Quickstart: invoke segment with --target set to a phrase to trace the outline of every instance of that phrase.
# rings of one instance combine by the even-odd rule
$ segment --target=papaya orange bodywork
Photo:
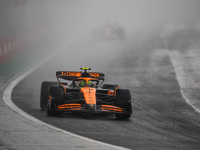
[[[98,79],[90,78],[77,78],[80,80],[85,80],[87,82],[91,80],[96,80]]]
[[[81,92],[82,92],[85,99],[86,104],[88,104],[92,105],[96,104],[96,89],[95,88],[87,87],[83,87],[82,89],[81,87]]]
[[[49,101],[51,104],[51,95],[49,95]]]
[[[123,108],[117,107],[118,106],[106,105],[102,105],[101,107],[102,111],[110,111],[119,112],[123,112]]]
[[[60,110],[66,109],[71,110],[81,110],[81,104],[64,104],[57,106],[57,109]]]
[[[115,91],[115,95],[116,97],[116,93],[117,89],[121,88],[120,87],[120,86],[116,88]]]
[[[64,94],[66,94],[66,88],[63,84],[59,84],[63,87],[64,91]]]
[[[81,77],[81,72],[73,72],[63,71],[62,74],[64,76],[68,76],[77,77]]]
[[[80,72],[76,72],[66,71],[62,71],[62,73],[60,73],[64,76],[73,77],[81,77],[82,73]],[[95,72],[91,73],[93,72],[89,73],[91,75],[89,76],[96,77],[100,77],[100,74],[98,73],[93,73]]]
[[[108,93],[106,94],[111,95],[115,95],[114,91],[108,91]]]

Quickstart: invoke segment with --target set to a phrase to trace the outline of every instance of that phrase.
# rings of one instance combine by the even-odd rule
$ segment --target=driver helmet
[[[87,81],[83,80],[82,80],[80,84],[81,87],[91,86],[90,87],[92,86],[92,82],[90,81],[89,80],[87,84]]]
[[[91,87],[92,86],[92,82],[90,81],[88,81],[88,86]]]
[[[82,80],[80,84],[81,87],[86,87],[87,86],[87,82],[84,80]]]

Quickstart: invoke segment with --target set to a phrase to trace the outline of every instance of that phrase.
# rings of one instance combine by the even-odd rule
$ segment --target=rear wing
[[[105,75],[103,73],[95,72],[83,72],[79,71],[81,72],[67,71],[57,71],[56,73],[56,77],[59,78],[65,79],[68,80],[72,80],[83,77],[88,77],[98,79],[104,80]]]

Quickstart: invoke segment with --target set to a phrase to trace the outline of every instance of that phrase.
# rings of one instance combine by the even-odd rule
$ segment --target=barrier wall
[[[35,43],[36,42],[40,40],[44,37],[46,32],[44,27],[39,27],[32,29],[24,32],[24,33],[19,34],[6,39],[0,39],[0,63],[6,62],[11,60],[15,57],[14,56],[18,55],[24,51],[27,50],[30,45]]]

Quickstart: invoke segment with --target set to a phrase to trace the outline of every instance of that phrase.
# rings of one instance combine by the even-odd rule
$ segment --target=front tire
[[[48,104],[47,115],[52,116],[58,116],[62,113],[61,111],[57,111],[57,105],[60,105],[64,103],[64,93],[63,88],[62,88],[58,86],[52,85],[54,86],[50,86],[50,89],[49,94],[51,97],[51,102]]]
[[[42,82],[41,86],[40,97],[40,107],[41,109],[46,111],[47,110],[48,98],[49,100],[48,93],[49,87],[52,85],[56,85],[59,83],[55,82],[46,81]]]
[[[62,88],[58,86],[52,85],[54,86],[50,86],[50,90],[49,94],[52,98],[51,102],[51,106],[53,106],[52,109],[55,109],[53,107],[57,105],[60,105],[64,103],[64,93],[63,88]]]
[[[126,114],[115,114],[116,118],[119,119],[129,119],[131,117],[132,111],[131,96],[130,91],[127,89],[117,89],[116,93],[116,97],[114,103],[117,106],[124,109],[125,111],[124,113]]]

